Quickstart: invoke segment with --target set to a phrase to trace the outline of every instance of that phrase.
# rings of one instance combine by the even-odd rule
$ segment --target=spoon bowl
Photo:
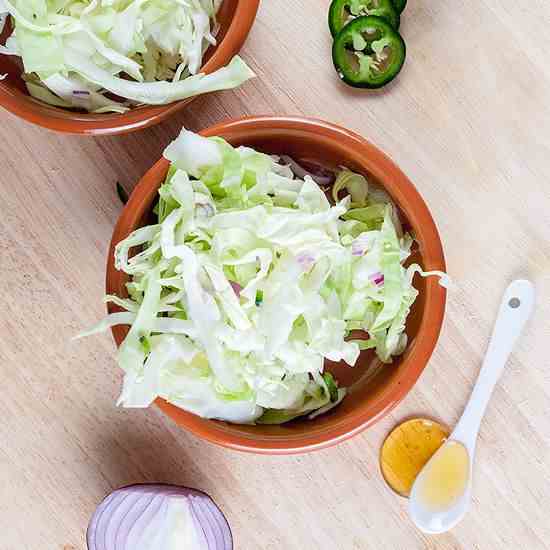
[[[409,511],[414,523],[424,532],[428,534],[438,534],[450,530],[462,520],[468,510],[471,498],[472,486],[473,463],[470,454],[466,449],[468,463],[463,473],[466,477],[465,484],[460,495],[448,504],[440,507],[436,506],[429,506],[423,493],[427,483],[427,479],[430,469],[440,458],[442,453],[447,450],[449,445],[462,443],[450,439],[438,450],[422,470],[414,484],[411,494]]]

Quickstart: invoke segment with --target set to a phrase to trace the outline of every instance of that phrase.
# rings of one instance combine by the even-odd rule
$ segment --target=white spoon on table
[[[535,297],[534,286],[527,280],[517,280],[510,284],[504,295],[486,356],[470,399],[462,416],[446,443],[437,451],[424,467],[416,479],[411,492],[409,504],[409,513],[416,526],[425,533],[434,534],[446,532],[460,522],[469,508],[472,488],[472,476],[476,442],[482,419],[494,388],[504,368],[506,362],[525,324],[532,313]]]

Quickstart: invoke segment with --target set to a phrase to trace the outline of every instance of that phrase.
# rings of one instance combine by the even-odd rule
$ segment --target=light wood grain
[[[550,298],[550,4],[545,0],[410,0],[401,22],[408,47],[408,62],[397,82],[378,94],[355,92],[340,85],[332,70],[326,19],[328,0],[264,0],[255,26],[242,54],[260,77],[239,90],[198,99],[189,110],[157,128],[128,136],[92,139],[57,135],[26,124],[5,113],[0,114],[0,270],[3,302],[0,317],[0,550],[84,550],[84,532],[93,510],[106,493],[119,486],[137,481],[161,481],[192,485],[210,493],[224,509],[233,527],[237,550],[291,550],[542,549],[550,547],[547,506],[550,501]],[[129,190],[184,123],[193,130],[245,114],[301,114],[319,116],[359,132],[386,151],[412,179],[428,203],[442,233],[450,272],[458,285],[449,298],[445,329],[430,365],[410,395],[396,411],[367,432],[335,448],[305,456],[274,458],[238,454],[209,445],[179,430],[156,410],[127,411],[114,408],[121,378],[113,359],[114,347],[109,335],[72,344],[71,336],[104,315],[102,299],[107,245],[121,207],[114,191],[117,179]],[[457,421],[476,376],[504,286],[517,275],[532,277],[538,288],[536,315],[518,346],[497,389],[482,428],[472,510],[463,523],[450,533],[432,539],[417,532],[406,516],[406,502],[387,490],[378,471],[378,451],[385,435],[395,423],[413,414],[428,414],[450,424]]]

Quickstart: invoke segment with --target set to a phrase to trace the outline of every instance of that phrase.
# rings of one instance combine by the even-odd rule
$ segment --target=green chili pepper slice
[[[335,37],[345,25],[357,17],[362,16],[373,15],[381,17],[384,19],[397,30],[400,24],[400,17],[393,4],[392,0],[333,0],[329,10],[329,25],[331,34]]]
[[[328,390],[331,402],[335,403],[338,399],[338,383],[330,372],[326,372],[322,375]]]
[[[392,2],[398,14],[401,14],[404,10],[407,4],[407,0],[392,0]]]
[[[380,88],[395,78],[400,71],[404,63],[406,55],[406,46],[401,36],[382,18],[375,16],[362,16],[353,20],[345,26],[335,38],[332,53],[334,65],[342,80],[351,86],[365,88]]]

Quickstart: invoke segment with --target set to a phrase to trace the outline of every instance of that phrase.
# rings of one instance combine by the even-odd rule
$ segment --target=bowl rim
[[[422,317],[415,343],[407,360],[407,368],[402,368],[394,381],[381,394],[376,401],[351,413],[341,422],[315,434],[300,433],[294,437],[280,436],[251,438],[231,430],[231,424],[214,420],[206,420],[158,398],[155,403],[163,412],[180,426],[201,438],[224,447],[251,453],[276,455],[304,453],[329,447],[356,435],[382,418],[401,402],[412,388],[427,365],[439,338],[445,313],[446,291],[434,278],[426,279],[425,300],[425,313]],[[309,134],[314,133],[319,135],[349,152],[353,150],[356,157],[371,162],[368,171],[383,183],[384,187],[391,187],[391,193],[399,205],[412,203],[417,221],[414,227],[418,239],[422,242],[423,254],[434,259],[423,269],[445,271],[446,267],[442,244],[436,225],[426,204],[410,180],[385,153],[356,133],[322,120],[296,116],[251,116],[222,122],[199,132],[204,137],[220,136],[230,140],[236,131],[241,138],[244,132],[297,130]],[[143,211],[140,206],[153,200],[170,164],[162,157],[139,181],[114,228],[107,261],[106,286],[107,293],[116,293],[126,275],[114,268],[114,246],[137,228]],[[124,328],[119,326],[111,330],[118,347],[124,337]],[[108,312],[118,311],[115,306],[109,305]]]
[[[109,113],[94,117],[87,113],[74,112],[37,103],[28,96],[9,87],[0,80],[0,106],[23,120],[47,129],[63,133],[83,135],[119,135],[146,128],[159,123],[182,109],[199,96],[196,96],[164,105],[150,105],[132,109],[125,113]],[[201,70],[207,75],[225,66],[242,48],[255,20],[259,6],[260,0],[237,0],[235,11],[225,35]],[[72,116],[54,116],[59,110]]]

